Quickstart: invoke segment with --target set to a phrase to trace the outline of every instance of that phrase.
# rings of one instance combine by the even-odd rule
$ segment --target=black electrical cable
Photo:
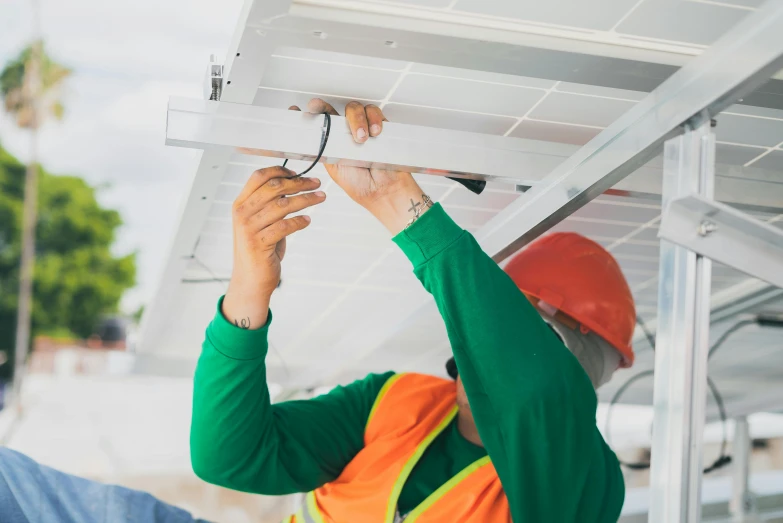
[[[301,176],[306,174],[314,168],[319,162],[323,154],[329,138],[331,125],[331,116],[327,113],[323,113],[325,117],[326,128],[325,132],[322,136],[320,147],[317,155],[315,159],[312,163],[307,169],[300,173],[295,176]],[[288,159],[286,159],[281,166],[285,167],[287,165]]]
[[[210,278],[205,278],[190,280],[192,281],[183,280],[183,283],[199,283],[214,282],[224,284],[230,280],[218,277],[215,273],[209,266],[204,263],[194,254],[189,257],[199,265],[209,274]]]
[[[650,346],[651,350],[655,351],[655,338],[650,331],[641,317],[637,315],[636,320],[637,324],[639,325],[645,336]]]
[[[716,403],[723,428],[723,433],[720,453],[717,459],[702,471],[706,474],[723,467],[731,462],[731,457],[727,453],[728,442],[727,415],[724,402],[721,394],[711,378],[707,377],[707,383]],[[634,383],[640,379],[653,374],[653,370],[644,370],[631,377],[617,390],[611,400],[607,409],[607,416],[605,430],[607,444],[611,446],[611,437],[610,426],[612,409],[624,392]],[[735,332],[746,325],[757,322],[755,320],[742,320],[729,329],[713,344],[708,354],[711,355]],[[650,345],[655,351],[655,338],[642,319],[637,316],[637,322],[645,334]],[[633,470],[644,470],[650,467],[650,462],[625,462],[618,459],[621,465]]]
[[[718,350],[729,337],[736,332],[746,326],[753,324],[757,324],[757,320],[755,319],[748,319],[739,321],[731,327],[724,332],[713,345],[710,349],[708,354],[708,358],[712,356],[714,352]]]
[[[610,447],[612,446],[611,439],[611,431],[610,431],[612,412],[613,407],[625,391],[634,383],[642,378],[653,374],[653,370],[647,370],[636,374],[628,379],[615,393],[611,400],[607,409],[607,414],[605,427],[605,431],[607,443]],[[643,470],[650,467],[650,462],[639,462],[635,463],[621,461],[618,456],[618,460],[621,465],[632,470]]]
[[[731,463],[732,459],[728,452],[728,440],[727,415],[722,397],[711,378],[707,376],[707,383],[711,391],[719,410],[719,414],[722,421],[722,432],[723,430],[722,441],[719,456],[714,462],[703,470],[704,475],[710,473]]]
[[[308,173],[311,170],[317,165],[321,158],[325,149],[329,137],[331,124],[331,116],[327,113],[323,113],[326,121],[326,131],[322,138],[322,141],[317,156],[311,165],[304,171],[298,174],[297,176],[301,176]],[[449,177],[448,178],[462,185],[476,194],[481,194],[486,185],[486,181],[482,180],[464,179]],[[283,162],[282,166],[286,167],[288,159]]]

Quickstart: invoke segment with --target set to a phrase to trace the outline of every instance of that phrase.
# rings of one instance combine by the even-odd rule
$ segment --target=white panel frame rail
[[[690,195],[671,201],[662,214],[659,237],[687,248],[702,255],[783,288],[783,230],[763,222],[727,205],[696,195]]]
[[[654,412],[650,487],[651,495],[649,521],[657,523],[695,523],[700,521],[703,429],[705,420],[710,313],[711,260],[662,239],[660,251],[658,313],[658,331],[656,341],[653,408]],[[698,127],[666,142],[664,152],[663,206],[673,199],[695,193],[711,197],[713,192],[715,149],[715,139],[709,119]]]
[[[383,138],[359,145],[354,141],[344,117],[332,116],[328,141],[322,158],[323,162],[437,175],[489,180],[529,186],[536,182],[567,156],[571,148],[562,144],[388,122],[384,124]],[[326,130],[324,116],[287,110],[222,102],[173,97],[169,101],[166,132],[166,145],[209,149],[222,146],[230,146],[252,154],[297,160],[313,161]]]
[[[503,182],[528,187],[540,182],[559,165],[579,150],[575,145],[484,134],[389,122],[385,123],[383,137],[360,145],[354,142],[343,117],[334,116],[322,161],[366,167],[383,168],[432,175]],[[323,116],[274,108],[171,96],[168,106],[166,136],[166,145],[209,150],[222,147],[231,147],[251,154],[296,160],[313,161],[325,129]],[[740,207],[773,212],[783,212],[783,185],[765,183],[739,167],[723,166],[719,173],[727,175],[716,182],[717,198]],[[621,181],[607,192],[616,195],[649,198],[657,201],[660,196],[659,169],[644,164],[632,175]]]

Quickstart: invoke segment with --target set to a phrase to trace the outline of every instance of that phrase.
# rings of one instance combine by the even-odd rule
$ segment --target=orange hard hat
[[[504,269],[522,292],[538,301],[539,308],[550,313],[560,312],[578,322],[582,333],[593,332],[615,347],[623,356],[622,367],[630,367],[634,359],[634,354],[631,346],[636,320],[635,306],[630,289],[618,264],[611,254],[597,243],[576,233],[563,232],[550,234],[538,239],[513,257]]]

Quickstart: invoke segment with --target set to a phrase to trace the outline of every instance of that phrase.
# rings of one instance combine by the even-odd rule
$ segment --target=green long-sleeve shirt
[[[438,204],[393,239],[414,265],[414,273],[434,298],[443,317],[463,383],[485,450],[470,443],[459,434],[455,422],[434,441],[406,482],[397,506],[402,514],[408,512],[464,467],[488,452],[503,485],[515,523],[566,522],[588,523],[617,521],[624,500],[624,486],[617,459],[602,439],[595,422],[597,399],[589,379],[577,361],[552,332],[506,274],[480,248],[472,236],[459,228]],[[392,373],[373,375],[314,399],[271,404],[265,374],[268,324],[259,330],[241,330],[223,319],[219,311],[209,326],[195,376],[191,447],[192,467],[201,478],[233,489],[266,494],[283,494],[309,491],[336,478],[362,447],[364,428],[376,394]]]

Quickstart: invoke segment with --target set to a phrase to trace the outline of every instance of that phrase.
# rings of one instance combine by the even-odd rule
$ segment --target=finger
[[[288,110],[298,111],[302,111],[301,110],[298,106],[295,105],[293,105],[289,107]]]
[[[346,107],[346,120],[349,126],[352,135],[357,143],[363,143],[367,140],[369,135],[368,132],[369,127],[364,106],[360,103],[352,100]]]
[[[309,101],[307,106],[308,112],[316,114],[320,114],[327,113],[331,115],[339,115],[332,105],[319,98],[314,98]]]
[[[260,169],[253,172],[240,193],[234,201],[235,208],[243,204],[253,193],[272,179],[281,177],[286,178],[292,177],[297,174],[293,171],[280,166],[274,166],[268,168]]]
[[[296,177],[294,178],[272,178],[265,184],[259,188],[244,201],[240,207],[235,209],[238,214],[247,217],[249,217],[257,213],[272,201],[280,197],[317,189],[322,184],[318,178],[312,178]]]
[[[382,131],[385,118],[380,108],[374,105],[368,105],[364,108],[369,126],[369,134],[373,137],[378,136]]]
[[[251,226],[253,231],[259,231],[281,220],[291,213],[295,213],[324,202],[326,198],[326,194],[322,191],[317,191],[289,197],[280,197],[265,207],[263,211],[256,214],[251,220]]]
[[[257,233],[260,237],[261,242],[269,247],[275,245],[280,241],[293,233],[303,229],[309,225],[311,220],[309,216],[303,215],[282,220],[275,223]]]

